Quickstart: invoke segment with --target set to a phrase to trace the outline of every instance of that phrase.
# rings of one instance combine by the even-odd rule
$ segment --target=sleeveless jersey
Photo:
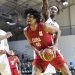
[[[27,27],[26,32],[27,30],[27,35],[32,44],[35,48],[39,50],[44,49],[49,47],[47,46],[52,46],[53,44],[53,35],[51,35],[44,31],[43,26],[42,24],[38,24],[37,27],[38,28],[34,31],[31,30],[29,26]]]
[[[14,57],[8,57],[9,62],[11,70],[13,68],[17,68],[17,61],[16,56],[12,56]]]

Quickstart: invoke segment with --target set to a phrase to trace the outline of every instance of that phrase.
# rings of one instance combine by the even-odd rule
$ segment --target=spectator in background
[[[73,62],[70,62],[69,64],[69,68],[72,74],[73,75],[75,74],[75,66]]]
[[[21,64],[19,59],[15,54],[13,51],[14,50],[10,50],[8,53],[8,58],[11,70],[12,74],[13,75],[21,75],[21,70],[20,67],[21,69]]]

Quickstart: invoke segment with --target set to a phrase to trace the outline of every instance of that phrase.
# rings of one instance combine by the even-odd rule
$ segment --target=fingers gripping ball
[[[55,58],[55,55],[53,50],[49,49],[44,49],[46,50],[42,50],[40,53],[40,57],[45,61],[50,61]]]

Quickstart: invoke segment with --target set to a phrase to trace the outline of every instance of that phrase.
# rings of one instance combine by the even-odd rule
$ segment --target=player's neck
[[[52,21],[55,21],[55,17],[50,19],[54,20]]]
[[[50,16],[53,21],[55,21],[55,16]]]
[[[30,26],[30,27],[32,31],[35,31],[37,28],[37,23]]]

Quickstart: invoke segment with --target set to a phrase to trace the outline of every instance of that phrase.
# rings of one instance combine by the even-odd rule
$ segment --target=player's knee
[[[69,69],[66,71],[66,75],[72,75],[70,70]]]
[[[62,68],[61,69],[62,74],[65,75],[72,75],[67,65],[68,64],[64,64]]]
[[[72,75],[70,71],[66,71],[65,70],[64,75]]]

